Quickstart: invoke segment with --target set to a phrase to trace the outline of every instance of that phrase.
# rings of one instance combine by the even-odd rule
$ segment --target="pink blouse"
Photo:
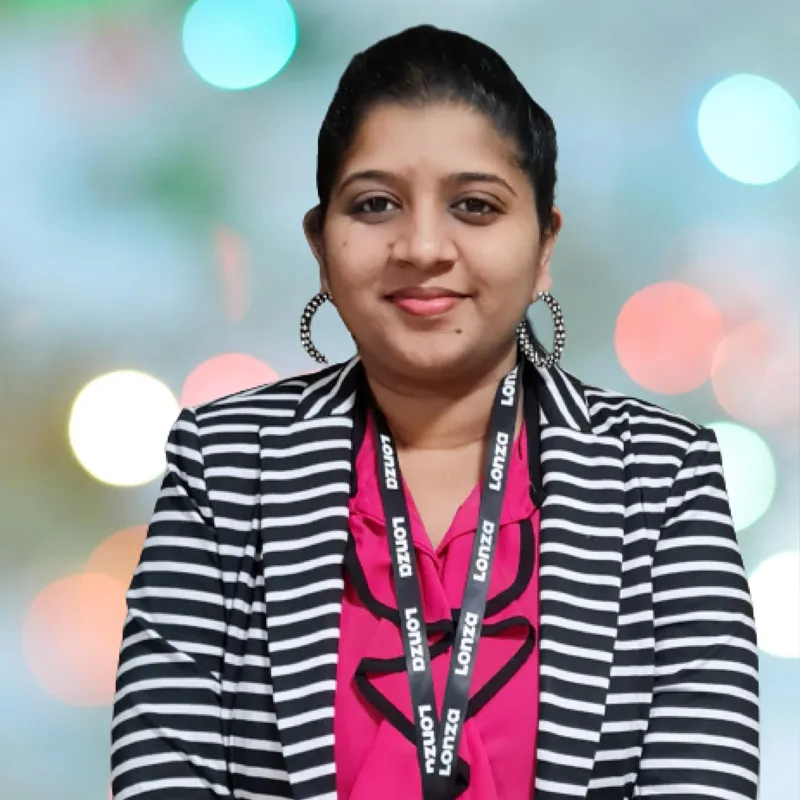
[[[422,797],[412,711],[382,506],[375,470],[375,434],[370,420],[356,458],[357,490],[350,502],[350,539],[347,550],[334,716],[337,793],[339,800],[408,800]],[[539,513],[530,497],[525,427],[514,445],[490,585],[489,598],[474,670],[466,721],[461,738],[457,773],[461,800],[530,800],[533,788],[539,689],[538,628],[539,621],[538,566]],[[458,510],[439,547],[433,548],[406,486],[406,491],[425,618],[429,634],[435,695],[441,711],[454,635],[477,524],[481,488],[477,486]]]

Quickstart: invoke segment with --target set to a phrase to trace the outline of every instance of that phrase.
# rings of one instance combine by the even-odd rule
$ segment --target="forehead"
[[[518,183],[526,181],[526,176],[515,164],[515,151],[513,143],[502,137],[489,119],[481,113],[469,108],[448,103],[438,103],[416,107],[393,104],[380,105],[369,112],[363,121],[346,159],[342,173],[363,169],[382,169],[403,173],[422,171],[427,175],[456,173],[466,171],[494,172]]]

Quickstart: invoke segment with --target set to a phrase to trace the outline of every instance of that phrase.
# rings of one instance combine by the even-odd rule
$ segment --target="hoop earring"
[[[300,324],[300,337],[302,345],[310,357],[319,363],[324,364],[328,364],[328,360],[315,346],[312,341],[310,328],[313,317],[319,308],[326,302],[332,299],[329,292],[317,292],[306,305],[302,314]]]
[[[527,359],[533,362],[536,367],[549,369],[558,364],[563,354],[566,340],[566,333],[562,310],[559,304],[549,292],[540,292],[535,295],[534,303],[541,298],[549,308],[553,317],[554,327],[554,343],[552,352],[543,357],[535,346],[529,334],[528,327],[524,319],[517,328],[517,339],[519,347]]]

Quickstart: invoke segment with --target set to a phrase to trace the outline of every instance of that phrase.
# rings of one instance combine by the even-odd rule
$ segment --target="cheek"
[[[473,258],[470,258],[472,278],[477,288],[483,293],[499,302],[503,302],[522,293],[529,292],[533,287],[536,275],[537,249],[531,247],[529,242],[519,242],[510,237],[501,242],[482,243],[482,247],[473,249]]]
[[[374,236],[365,235],[365,231],[351,226],[346,226],[339,230],[332,230],[326,242],[326,263],[331,287],[340,286],[350,294],[372,285],[381,274],[385,258],[385,246]]]
[[[514,214],[487,227],[461,228],[459,245],[465,259],[482,272],[488,274],[495,273],[499,279],[521,274],[535,265],[539,250],[538,241],[538,231],[519,219]]]

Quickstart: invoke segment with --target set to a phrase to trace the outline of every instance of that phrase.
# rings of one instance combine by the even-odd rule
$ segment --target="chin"
[[[439,383],[465,377],[486,360],[484,349],[464,337],[448,333],[448,341],[440,341],[430,340],[422,343],[414,342],[392,343],[383,348],[381,354],[373,354],[373,359],[378,359],[383,367],[410,380],[426,383]]]

